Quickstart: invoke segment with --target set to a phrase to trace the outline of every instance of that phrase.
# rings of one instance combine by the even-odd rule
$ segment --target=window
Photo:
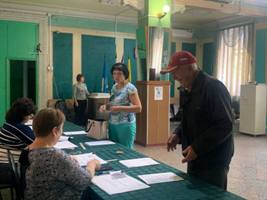
[[[240,88],[241,84],[247,83],[251,77],[251,63],[252,41],[252,35],[253,25],[245,25],[220,31],[218,36],[217,63],[216,77],[224,83],[232,96],[240,96]]]

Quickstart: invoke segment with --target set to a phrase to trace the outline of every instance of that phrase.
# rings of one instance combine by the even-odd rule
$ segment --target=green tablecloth
[[[90,147],[85,144],[86,150],[82,149],[78,144],[93,140],[85,135],[78,135],[69,140],[80,147],[73,150],[66,150],[67,153],[72,154],[77,154],[89,152],[94,152],[100,157],[105,160],[118,159],[118,161],[107,163],[115,170],[122,170],[129,175],[138,179],[137,176],[145,174],[165,172],[173,172],[179,176],[184,177],[183,181],[165,183],[153,184],[147,189],[113,195],[109,195],[96,186],[92,184],[85,193],[85,199],[95,199],[93,200],[101,199],[124,200],[134,200],[138,199],[147,200],[180,200],[184,199],[197,200],[230,200],[243,199],[243,198],[229,192],[226,192],[219,188],[205,183],[189,176],[182,172],[165,164],[143,167],[133,168],[128,168],[118,162],[120,160],[147,157],[133,150],[124,147],[118,144],[112,145],[96,146]],[[66,122],[64,127],[64,131],[75,131],[82,130],[82,128],[73,124]],[[120,156],[115,152],[119,150],[124,152]]]

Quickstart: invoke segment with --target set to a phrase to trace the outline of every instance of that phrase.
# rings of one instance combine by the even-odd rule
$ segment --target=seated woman
[[[32,118],[34,113],[35,113],[35,106],[32,100],[28,98],[20,98],[13,103],[11,107],[7,112],[5,117],[6,121],[1,129],[0,134],[0,143],[1,147],[11,149],[16,149],[21,150],[25,148],[27,146],[32,143],[35,137],[33,132],[31,128],[25,124],[28,120]]]
[[[14,156],[15,161],[17,162],[22,149],[23,149],[28,145],[32,143],[35,137],[33,132],[31,128],[25,124],[33,115],[35,112],[35,106],[32,100],[27,98],[20,98],[13,103],[11,107],[7,112],[5,117],[6,121],[0,131],[0,175],[1,179],[0,180],[0,184],[9,184],[13,183],[12,169],[8,162],[8,150],[11,150],[11,152]]]
[[[20,161],[22,168],[22,177],[24,178],[26,187],[24,193],[24,199],[80,199],[83,191],[90,184],[91,180],[94,175],[96,170],[100,167],[99,161],[93,160],[88,162],[86,169],[81,168],[78,163],[78,162],[62,151],[54,148],[54,146],[58,141],[61,135],[65,118],[63,113],[57,109],[46,108],[38,112],[33,121],[33,129],[36,137],[33,143],[29,146],[28,150],[23,151],[20,157]]]

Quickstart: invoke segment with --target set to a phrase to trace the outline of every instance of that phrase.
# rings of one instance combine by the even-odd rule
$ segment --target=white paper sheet
[[[86,166],[88,162],[89,161],[93,159],[95,159],[99,161],[101,165],[102,164],[106,164],[107,162],[102,159],[95,154],[91,153],[84,153],[86,154],[72,155],[73,159],[74,158],[79,162],[80,166]]]
[[[66,141],[70,138],[67,136],[60,136],[59,141],[59,142]]]
[[[147,166],[160,164],[154,160],[150,158],[137,158],[139,159],[134,159],[124,160],[118,161],[122,164],[129,168],[136,167],[138,167]]]
[[[116,144],[114,142],[107,140],[104,140],[100,141],[86,142],[85,144],[89,146],[93,146],[104,145],[109,145]]]
[[[60,141],[62,142],[57,142],[57,144],[53,147],[60,149],[71,149],[76,147],[78,146],[68,141]]]
[[[136,179],[125,174],[121,176],[120,177],[117,173],[113,175],[112,174],[108,174],[104,175],[96,176],[92,179],[92,183],[94,184],[110,195],[127,192],[143,189],[145,189],[151,187],[147,185]]]
[[[87,134],[85,131],[72,131],[68,132],[64,132],[64,135],[82,135],[85,134],[83,135]]]
[[[184,179],[171,172],[168,172],[164,173],[159,173],[151,174],[139,175],[137,176],[145,182],[145,183],[150,184],[162,183],[166,182],[170,182],[184,180]]]

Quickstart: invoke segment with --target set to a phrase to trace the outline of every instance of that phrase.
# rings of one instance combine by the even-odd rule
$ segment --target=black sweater
[[[225,167],[229,165],[234,151],[234,147],[232,131],[233,121],[233,115],[231,107],[231,98],[225,86],[218,80],[201,71],[200,71],[194,81],[190,92],[184,91],[180,91],[180,111],[182,115],[182,119],[181,123],[174,132],[180,137],[183,151],[190,144],[198,156],[197,159],[190,163],[193,168],[198,169],[202,168],[207,169],[217,167]]]

